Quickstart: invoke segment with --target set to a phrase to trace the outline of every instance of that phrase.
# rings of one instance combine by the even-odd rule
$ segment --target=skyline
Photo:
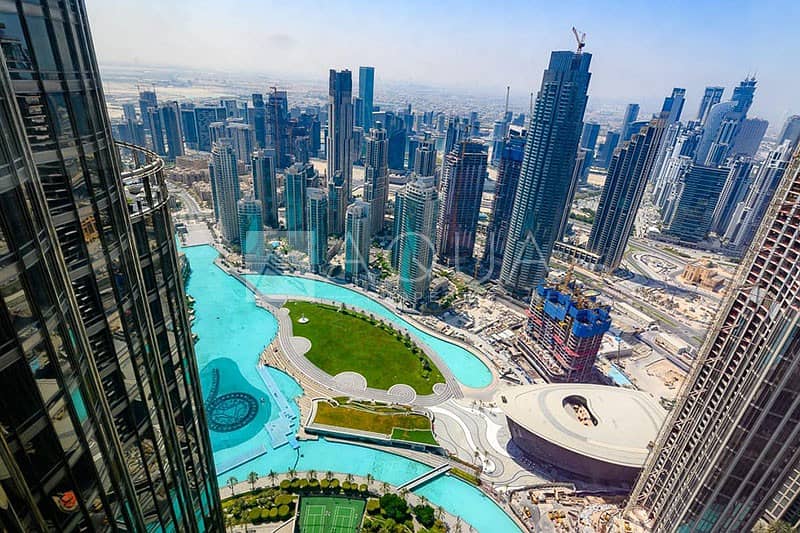
[[[790,21],[800,16],[800,7],[784,0],[761,6],[751,1],[691,3],[683,0],[665,13],[631,3],[613,5],[582,2],[575,5],[524,5],[514,0],[501,12],[476,2],[453,10],[450,1],[418,9],[416,0],[390,12],[385,4],[371,5],[360,2],[331,6],[309,2],[257,4],[248,0],[234,0],[223,14],[209,2],[178,1],[167,5],[126,0],[111,5],[104,2],[89,4],[88,10],[100,64],[149,67],[166,66],[222,72],[241,72],[323,82],[329,68],[356,70],[362,64],[376,67],[376,94],[380,95],[384,83],[406,83],[434,87],[468,89],[471,93],[502,94],[509,84],[514,103],[527,102],[530,91],[535,91],[551,50],[574,50],[573,25],[587,34],[586,52],[592,52],[594,77],[590,98],[599,102],[639,102],[645,110],[654,109],[673,86],[687,88],[687,112],[694,113],[705,85],[723,85],[729,98],[732,88],[747,75],[755,74],[760,83],[751,115],[766,118],[775,131],[787,115],[800,112],[790,89],[800,83],[800,72],[785,68],[778,51],[791,49]],[[139,38],[142,25],[148,25],[151,38],[144,42]],[[475,38],[465,42],[462,37],[471,24]],[[398,46],[364,46],[370,42],[394,43]],[[372,20],[387,20],[385,24],[362,24]],[[341,40],[334,27],[350,36]]]

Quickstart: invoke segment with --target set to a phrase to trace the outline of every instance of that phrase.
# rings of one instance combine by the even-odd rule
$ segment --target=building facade
[[[343,197],[343,209],[335,211],[336,219],[332,225],[331,231],[342,233],[344,226],[344,211],[352,194],[352,156],[351,147],[353,128],[352,81],[350,70],[339,71],[330,70],[329,77],[327,160],[327,176],[329,181],[338,178]]]
[[[525,296],[544,279],[553,245],[556,239],[566,202],[581,131],[590,77],[589,68],[591,57],[590,53],[552,52],[548,68],[545,72],[530,123],[520,177],[512,210],[511,221],[500,277],[501,284],[512,293]]]
[[[465,266],[472,261],[480,207],[484,182],[486,178],[487,158],[484,145],[476,142],[462,141],[445,158],[440,191],[441,203],[438,219],[436,244],[438,261],[446,265]]]
[[[359,94],[358,98],[361,106],[361,122],[355,124],[362,127],[364,131],[370,131],[373,125],[372,121],[374,89],[374,67],[366,66],[359,67]]]
[[[1,528],[11,531],[56,531],[177,529],[202,530],[223,528],[214,469],[169,212],[163,165],[152,153],[137,149],[141,169],[124,177],[134,185],[153,187],[129,203],[133,189],[123,185],[121,159],[113,142],[83,2],[58,5],[7,5],[0,9],[0,41],[5,58],[0,69],[0,157],[3,161],[0,221],[2,360],[0,406],[3,505],[0,509]]]
[[[430,289],[431,271],[435,249],[434,243],[436,228],[436,222],[439,210],[439,198],[434,177],[416,177],[397,193],[395,203],[395,231],[393,253],[393,263],[399,272],[399,293],[404,303],[414,307],[428,303]]]
[[[376,122],[375,127],[371,129],[366,141],[366,150],[364,186],[364,200],[370,204],[370,234],[377,235],[383,230],[389,186],[388,165],[388,142],[385,129],[383,129],[380,122]]]
[[[661,118],[654,119],[644,128],[633,135],[629,141],[616,151],[610,164],[587,246],[588,250],[601,256],[602,265],[608,271],[614,271],[619,267],[642,199],[647,181],[660,144],[666,123],[667,113],[662,113]]]
[[[255,198],[260,201],[262,210],[262,220],[264,225],[275,230],[279,229],[278,211],[277,180],[274,163],[274,153],[270,150],[258,150],[253,153],[251,164],[253,175]]]
[[[346,215],[345,246],[345,278],[350,281],[366,280],[369,269],[369,256],[371,240],[370,219],[370,204],[364,201],[357,200],[347,207]]]
[[[654,532],[691,531],[723,532],[749,531],[760,517],[798,522],[799,486],[795,483],[800,459],[800,298],[798,294],[798,258],[800,247],[800,157],[796,154],[772,201],[756,237],[737,271],[730,291],[713,324],[682,393],[661,432],[629,502],[629,509],[646,521]]]
[[[210,164],[213,200],[221,235],[226,242],[232,244],[239,244],[238,210],[237,205],[241,195],[237,164],[237,154],[230,140],[225,137],[216,142],[212,149],[211,166]]]
[[[730,169],[722,167],[711,167],[695,164],[691,164],[681,176],[677,186],[674,207],[665,220],[663,231],[668,237],[689,243],[696,243],[705,239],[711,228],[713,214]]]
[[[509,230],[512,211],[523,160],[526,140],[526,129],[512,125],[504,142],[498,167],[497,178],[492,206],[491,217],[487,231],[487,239],[483,256],[484,267],[492,278],[499,276]]]
[[[315,273],[322,273],[327,265],[328,210],[328,198],[325,190],[320,188],[308,188],[306,194],[308,238],[308,258],[311,271]]]

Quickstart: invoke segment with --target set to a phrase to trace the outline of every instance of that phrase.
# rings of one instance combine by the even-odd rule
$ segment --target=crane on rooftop
[[[585,47],[585,43],[586,33],[579,33],[577,29],[573,25],[572,30],[577,42],[577,53],[580,54],[582,53],[582,49]]]

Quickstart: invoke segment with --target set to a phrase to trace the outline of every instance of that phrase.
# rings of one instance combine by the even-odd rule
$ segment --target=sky
[[[519,0],[329,1],[285,0],[86,0],[99,64],[168,66],[236,72],[249,71],[273,76],[326,80],[328,68],[349,68],[357,72],[359,65],[374,65],[377,95],[382,80],[503,95],[506,86],[511,85],[512,99],[521,103],[538,87],[551,50],[575,49],[572,25],[587,34],[585,51],[592,53],[590,96],[596,102],[640,102],[643,109],[653,110],[674,86],[687,88],[686,112],[693,119],[704,86],[725,85],[727,99],[733,86],[750,73],[758,78],[758,90],[750,115],[765,118],[777,129],[788,114],[800,113],[800,59],[797,28],[800,12],[799,0],[593,0]]]

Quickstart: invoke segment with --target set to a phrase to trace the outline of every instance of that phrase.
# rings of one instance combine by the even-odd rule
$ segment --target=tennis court
[[[359,529],[365,506],[365,501],[361,499],[333,496],[314,496],[310,497],[301,497],[300,506],[298,532],[303,533],[355,533]]]

